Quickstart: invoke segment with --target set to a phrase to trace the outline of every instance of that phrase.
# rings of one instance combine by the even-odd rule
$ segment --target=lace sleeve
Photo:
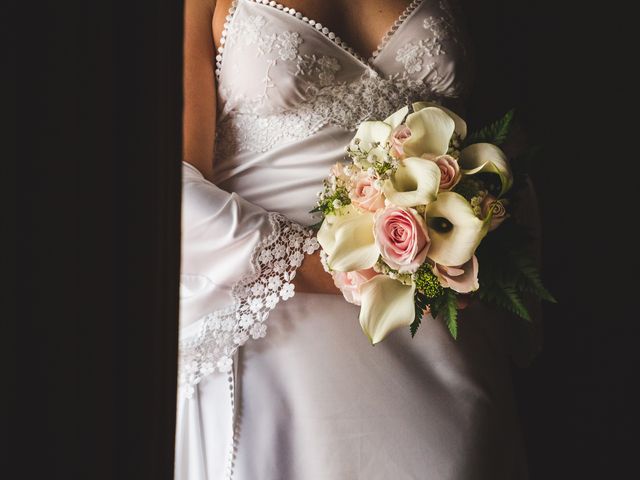
[[[232,304],[228,307],[215,309],[192,323],[199,331],[180,341],[179,376],[179,387],[189,399],[193,394],[195,386],[207,375],[214,372],[229,372],[232,366],[232,356],[249,338],[258,339],[265,336],[267,328],[265,321],[280,300],[287,300],[294,296],[294,285],[291,283],[306,254],[312,254],[319,246],[312,230],[290,220],[281,214],[273,212],[264,212],[270,228],[260,230],[269,234],[259,236],[248,260],[250,270],[231,285]],[[208,261],[215,261],[216,256],[209,255]],[[231,241],[238,239],[232,235]],[[212,242],[221,240],[211,238]],[[185,247],[183,242],[183,257]],[[218,279],[212,278],[212,283]]]

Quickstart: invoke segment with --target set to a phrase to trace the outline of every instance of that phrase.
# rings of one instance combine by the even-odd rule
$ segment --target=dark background
[[[638,429],[636,404],[630,396],[637,389],[636,358],[639,318],[635,304],[638,282],[634,270],[639,264],[632,232],[639,217],[629,205],[634,201],[633,176],[638,174],[637,161],[629,149],[634,139],[624,126],[633,117],[625,67],[626,44],[620,33],[628,31],[621,21],[624,14],[612,3],[592,11],[591,5],[569,2],[502,0],[492,2],[470,2],[468,8],[479,61],[475,103],[486,108],[485,93],[496,99],[498,114],[514,105],[530,144],[542,146],[542,154],[531,172],[538,193],[542,222],[543,271],[545,282],[560,303],[544,306],[544,348],[529,368],[513,370],[516,392],[527,445],[532,479],[573,479],[636,478],[638,469],[632,465],[638,443],[631,435]]]
[[[19,467],[17,478],[113,479],[171,478],[174,404],[179,233],[181,5],[179,1],[134,1],[102,3],[8,4],[4,24],[18,27],[5,43],[12,48],[4,61],[15,82],[5,90],[13,127],[5,143],[5,174],[18,192],[8,200],[15,252],[3,262],[18,292],[9,289],[10,322],[3,322],[9,401],[3,409],[10,429],[2,428],[7,458]],[[618,24],[625,14],[612,4],[600,4],[597,11],[580,2],[497,0],[469,3],[470,23],[478,55],[478,83],[495,101],[496,115],[515,105],[532,143],[545,145],[544,159],[532,170],[542,209],[545,280],[560,302],[545,309],[544,350],[529,368],[514,370],[519,407],[523,421],[533,479],[572,479],[631,478],[636,442],[630,434],[639,430],[636,422],[634,341],[638,338],[635,271],[638,265],[634,235],[637,161],[634,157],[634,122],[623,116],[633,111],[623,66],[636,58],[624,49],[634,32]]]

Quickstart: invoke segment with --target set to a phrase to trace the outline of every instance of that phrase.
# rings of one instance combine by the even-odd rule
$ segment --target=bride
[[[459,9],[453,0],[339,0],[321,1],[286,0],[286,6],[269,0],[186,0],[185,7],[183,215],[182,244],[180,370],[175,476],[177,480],[325,480],[376,479],[493,480],[527,478],[526,460],[512,393],[507,325],[512,319],[474,302],[460,313],[459,339],[453,341],[442,321],[428,317],[414,339],[402,328],[373,348],[359,328],[357,307],[345,301],[320,263],[317,244],[308,226],[318,221],[308,213],[332,164],[341,159],[358,123],[368,118],[382,118],[415,100],[431,100],[461,111],[471,86],[473,58]]]

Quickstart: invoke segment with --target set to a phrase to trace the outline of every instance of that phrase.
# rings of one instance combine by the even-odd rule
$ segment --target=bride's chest
[[[302,12],[307,16],[324,25],[331,26],[332,30],[356,50],[362,54],[373,52],[377,47],[381,39],[410,3],[410,0],[284,0],[283,7]],[[219,0],[216,4],[216,12],[214,16],[213,33],[216,48],[218,47],[225,19],[233,0]]]
[[[406,6],[406,1],[370,2],[372,10],[380,3],[386,11],[377,16],[368,11],[363,19],[378,18],[369,30],[361,24],[358,31],[381,32],[377,47],[365,58],[361,54],[373,40],[373,33],[362,39],[357,49],[352,46],[358,36],[354,34],[348,43],[332,30],[335,24],[342,29],[358,18],[356,9],[328,15],[327,7],[313,8],[313,14],[326,19],[324,23],[295,8],[296,3],[292,1],[285,6],[269,0],[234,0],[226,16],[216,57],[216,75],[218,82],[219,105],[222,116],[231,111],[259,114],[298,110],[304,106],[314,109],[313,102],[324,97],[324,102],[342,103],[345,110],[352,109],[360,102],[374,102],[381,96],[457,97],[465,90],[470,73],[468,47],[459,12],[452,0],[414,0]],[[396,21],[384,28],[393,10],[399,10]]]

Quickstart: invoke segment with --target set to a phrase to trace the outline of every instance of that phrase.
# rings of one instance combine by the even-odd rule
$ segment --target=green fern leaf
[[[532,293],[541,299],[553,303],[557,303],[556,299],[551,294],[544,286],[540,277],[540,273],[532,258],[525,256],[518,256],[513,260],[518,269],[519,277],[518,285],[520,286],[521,290]]]
[[[454,339],[457,339],[458,330],[457,321],[457,301],[456,294],[452,290],[448,290],[447,295],[446,293],[445,303],[443,311],[445,323],[450,333]]]
[[[527,321],[531,321],[531,317],[520,296],[514,287],[508,285],[499,287],[498,292],[502,302],[503,307]]]
[[[428,307],[428,297],[421,292],[416,292],[414,299],[415,301],[415,317],[413,321],[410,326],[410,330],[412,338],[414,337],[418,329],[421,324],[422,319],[424,310]]]
[[[515,111],[512,109],[505,114],[502,118],[476,132],[473,133],[468,136],[465,141],[465,145],[470,145],[470,144],[487,142],[497,145],[503,144],[508,135]]]
[[[492,284],[490,287],[486,286],[478,292],[479,299],[488,304],[492,304],[500,308],[508,311],[522,318],[527,321],[531,321],[531,317],[520,296],[516,289],[514,287],[507,285]]]

